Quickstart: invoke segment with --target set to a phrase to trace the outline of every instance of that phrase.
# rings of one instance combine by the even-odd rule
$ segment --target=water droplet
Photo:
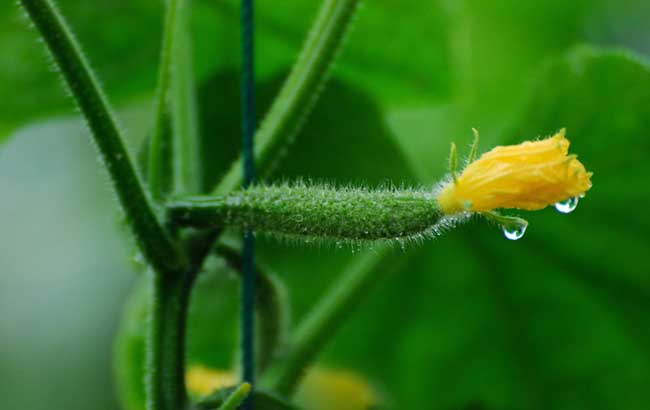
[[[526,231],[528,224],[514,224],[507,226],[501,226],[505,237],[510,240],[517,240],[521,239],[524,235]]]
[[[566,214],[570,213],[575,210],[577,206],[579,201],[579,197],[573,197],[566,200],[558,202],[555,205],[556,210],[562,213]]]

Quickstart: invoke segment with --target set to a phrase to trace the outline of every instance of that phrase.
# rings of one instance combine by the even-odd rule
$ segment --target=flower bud
[[[501,208],[514,208],[528,210],[537,210],[564,200],[582,195],[591,188],[591,172],[587,172],[577,156],[568,154],[569,142],[565,137],[565,129],[551,137],[537,141],[528,141],[517,145],[496,147],[468,165],[458,177],[442,186],[437,197],[441,211],[447,215],[465,211],[484,212]]]

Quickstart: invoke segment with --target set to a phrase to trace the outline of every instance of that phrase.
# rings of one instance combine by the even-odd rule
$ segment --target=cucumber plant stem
[[[176,244],[157,216],[147,193],[140,179],[108,102],[92,70],[71,31],[51,0],[21,0],[22,5],[40,33],[45,42],[74,98],[81,110],[101,155],[128,221],[136,237],[139,246],[148,262],[160,273],[173,274],[186,270],[188,263],[184,253]]]

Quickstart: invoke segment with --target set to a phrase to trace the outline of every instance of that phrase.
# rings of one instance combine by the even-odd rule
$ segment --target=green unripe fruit
[[[359,188],[336,188],[328,186],[285,185],[281,186],[255,186],[248,189],[220,196],[181,199],[168,205],[169,217],[175,224],[203,228],[229,226],[291,238],[310,240],[327,239],[358,242],[383,240],[411,239],[436,233],[442,218],[433,190],[398,189],[370,190]]]

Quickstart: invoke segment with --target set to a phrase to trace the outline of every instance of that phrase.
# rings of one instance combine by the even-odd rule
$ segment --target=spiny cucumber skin
[[[254,186],[248,189],[221,196],[188,198],[169,204],[170,219],[176,224],[201,228],[230,226],[292,238],[328,239],[350,241],[366,241],[416,238],[433,233],[442,217],[433,190],[370,190],[354,188],[337,189],[326,186]]]

